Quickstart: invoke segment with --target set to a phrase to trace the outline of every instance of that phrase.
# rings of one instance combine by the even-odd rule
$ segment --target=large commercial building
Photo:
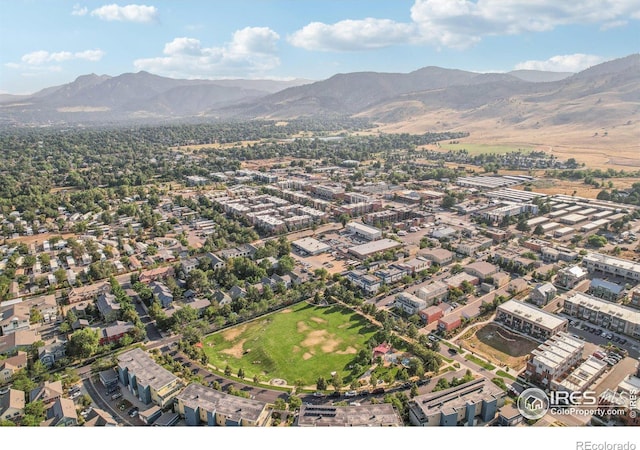
[[[495,418],[497,411],[504,403],[505,392],[490,381],[483,377],[452,388],[417,396],[409,402],[409,418],[412,425],[417,426],[456,426],[460,425],[471,426],[489,422]]]
[[[562,331],[567,331],[568,327],[568,320],[562,318],[544,311],[535,307],[516,300],[511,300],[498,306],[496,316],[496,320],[503,323],[508,327],[538,339],[545,340]]]
[[[372,241],[380,239],[382,236],[382,231],[378,228],[361,223],[357,222],[351,222],[346,225],[347,231],[352,233],[366,240]]]
[[[583,293],[576,293],[564,301],[564,312],[570,315],[584,320],[615,332],[628,335],[636,338],[640,336],[640,311],[605,301]]]
[[[589,272],[619,277],[623,278],[627,281],[631,281],[636,283],[640,282],[640,264],[627,260],[598,253],[588,253],[583,259],[583,263]]]
[[[574,338],[564,332],[560,332],[550,338],[537,348],[531,352],[532,357],[527,363],[525,374],[527,377],[546,387],[550,386],[551,382],[562,377],[574,366],[581,360],[585,345],[583,341]]]
[[[402,426],[402,420],[391,404],[385,403],[374,404],[347,406],[315,405],[305,405],[301,406],[297,421],[297,426],[304,427],[357,427],[361,426],[372,427],[389,427]]]
[[[186,387],[181,393],[176,396],[177,411],[184,419],[188,426],[195,426],[203,424],[210,426],[263,426],[267,423],[269,416],[269,411],[266,403],[251,399],[231,395],[209,388],[197,383],[193,383]]]
[[[177,393],[183,386],[180,382],[179,378],[155,362],[147,353],[140,349],[136,348],[118,356],[118,375],[121,382],[145,404],[153,403],[161,407],[163,407],[171,402]]]
[[[365,259],[378,253],[382,253],[389,250],[393,250],[402,247],[402,243],[389,239],[383,239],[375,241],[369,243],[356,246],[349,248],[348,252],[360,259]]]
[[[292,242],[293,247],[307,255],[317,255],[331,250],[330,246],[316,239],[309,237],[305,237]]]

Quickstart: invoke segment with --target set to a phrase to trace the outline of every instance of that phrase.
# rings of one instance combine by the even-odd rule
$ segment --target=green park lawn
[[[297,380],[303,380],[305,385],[313,385],[318,377],[322,376],[329,381],[333,371],[340,373],[346,384],[361,373],[354,373],[348,368],[358,352],[373,335],[377,329],[362,317],[350,310],[339,306],[318,307],[305,303],[301,303],[279,312],[208,336],[203,343],[203,347],[212,364],[223,370],[228,364],[235,376],[241,367],[249,379],[257,374],[262,382],[275,378],[284,379],[290,386]]]

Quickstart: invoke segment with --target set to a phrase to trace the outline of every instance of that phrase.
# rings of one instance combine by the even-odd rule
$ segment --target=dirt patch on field
[[[298,353],[301,350],[300,347],[296,346],[295,345],[292,349],[293,354],[294,353]]]
[[[327,321],[321,318],[316,317],[312,317],[311,320],[317,323],[326,323]]]
[[[226,354],[239,359],[243,356],[244,352],[243,346],[246,341],[246,338],[245,340],[241,340],[232,347],[228,349],[222,350],[221,353]]]
[[[312,356],[313,358],[313,354],[309,352],[305,352],[302,357],[304,359],[302,360],[307,360],[311,358]]]
[[[346,348],[348,349],[337,351],[336,352],[336,353],[341,355],[348,354],[356,354],[357,352],[357,351],[354,347],[350,346]]]
[[[312,347],[318,345],[322,343],[326,340],[327,336],[327,330],[318,330],[316,331],[311,331],[307,336],[305,340],[301,342],[301,345],[305,347]],[[298,325],[298,329],[300,330],[300,325]],[[306,328],[306,323],[305,326]]]
[[[283,314],[285,314],[293,312],[293,310],[289,308],[285,309],[280,312]]]
[[[299,333],[303,333],[309,330],[309,328],[307,324],[303,321],[299,321],[298,323],[297,321],[297,330]]]
[[[232,341],[242,334],[246,329],[246,325],[242,326],[241,326],[230,329],[222,333],[223,338],[228,341]]]

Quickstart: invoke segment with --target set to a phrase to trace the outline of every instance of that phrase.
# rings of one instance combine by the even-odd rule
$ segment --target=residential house
[[[20,419],[24,414],[24,409],[26,405],[25,394],[23,391],[15,389],[10,389],[4,395],[0,395],[0,419],[5,420],[10,420],[14,421]]]
[[[31,326],[30,323],[30,319],[29,308],[21,302],[3,307],[0,311],[0,331],[3,336],[22,330],[29,330]]]
[[[17,351],[22,350],[27,350],[36,342],[40,340],[40,335],[36,332],[32,330],[20,330],[5,336],[0,336],[0,355],[5,354],[12,354]]]
[[[232,302],[232,299],[230,295],[220,290],[216,290],[213,294],[213,299],[217,301],[219,305],[219,306],[223,306]]]
[[[66,356],[67,352],[67,343],[66,339],[55,338],[53,341],[38,348],[38,358],[46,367],[51,368],[55,362]]]
[[[229,295],[233,301],[239,298],[244,298],[247,294],[246,290],[238,285],[234,285],[229,291]]]
[[[272,274],[271,278],[275,283],[276,285],[281,282],[285,285],[286,289],[290,289],[292,285],[292,279],[290,275],[289,274],[285,274],[281,276],[277,274]]]
[[[93,407],[90,411],[86,417],[83,426],[90,427],[102,426],[106,427],[117,426],[117,422],[110,414],[103,410],[98,408]]]
[[[197,258],[188,258],[190,259],[186,259],[182,260],[180,264],[181,266],[182,271],[185,275],[190,273],[193,270],[198,267],[199,263],[199,262]]]
[[[77,287],[72,288],[68,295],[68,300],[69,304],[73,304],[81,302],[87,300],[93,300],[97,296],[102,293],[110,291],[110,284],[106,281],[101,281],[89,285]]]
[[[225,261],[218,256],[210,252],[209,252],[205,254],[205,257],[209,259],[210,267],[214,270],[222,268],[226,265]]]
[[[64,391],[63,390],[62,381],[52,381],[54,382],[45,381],[43,384],[32,390],[29,394],[30,402],[39,401],[43,401],[44,404],[50,404],[62,397]]]
[[[78,419],[74,401],[66,398],[58,398],[53,403],[46,411],[47,415],[46,414],[47,419],[43,422],[42,426],[78,426]]]
[[[539,308],[550,302],[557,294],[557,290],[553,284],[549,283],[544,283],[536,286],[530,293],[529,297],[532,303],[536,304]]]
[[[154,281],[163,280],[171,276],[173,277],[176,274],[172,266],[168,266],[164,267],[160,267],[140,272],[139,281],[143,283],[148,284]]]
[[[26,369],[28,360],[26,352],[20,351],[14,356],[8,358],[4,360],[0,360],[0,383],[5,383],[9,382],[16,372],[23,369]]]
[[[117,321],[113,324],[102,328],[97,328],[99,339],[99,344],[102,345],[117,342],[129,332],[135,328],[135,327],[131,322]]]
[[[149,285],[154,295],[157,299],[163,308],[167,308],[173,301],[173,295],[171,291],[164,283],[157,281],[152,281]]]
[[[96,302],[97,307],[99,311],[103,317],[105,322],[111,322],[117,320],[120,314],[121,307],[119,303],[116,299],[115,295],[105,292],[98,295]]]

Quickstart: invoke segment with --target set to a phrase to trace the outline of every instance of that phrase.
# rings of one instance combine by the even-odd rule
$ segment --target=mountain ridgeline
[[[193,121],[271,119],[354,116],[382,123],[393,123],[441,112],[453,112],[464,121],[471,122],[492,119],[504,124],[532,127],[567,123],[606,126],[636,123],[640,107],[640,54],[634,54],[623,58],[606,62],[575,74],[534,71],[516,71],[509,73],[478,73],[435,67],[427,67],[408,73],[388,73],[366,72],[338,74],[322,81],[297,80],[287,81],[263,80],[188,80],[167,78],[144,72],[122,74],[114,77],[94,74],[82,76],[65,85],[47,88],[28,96],[0,96],[0,124],[4,126],[70,125],[93,125],[121,123],[166,123],[174,121]]]

